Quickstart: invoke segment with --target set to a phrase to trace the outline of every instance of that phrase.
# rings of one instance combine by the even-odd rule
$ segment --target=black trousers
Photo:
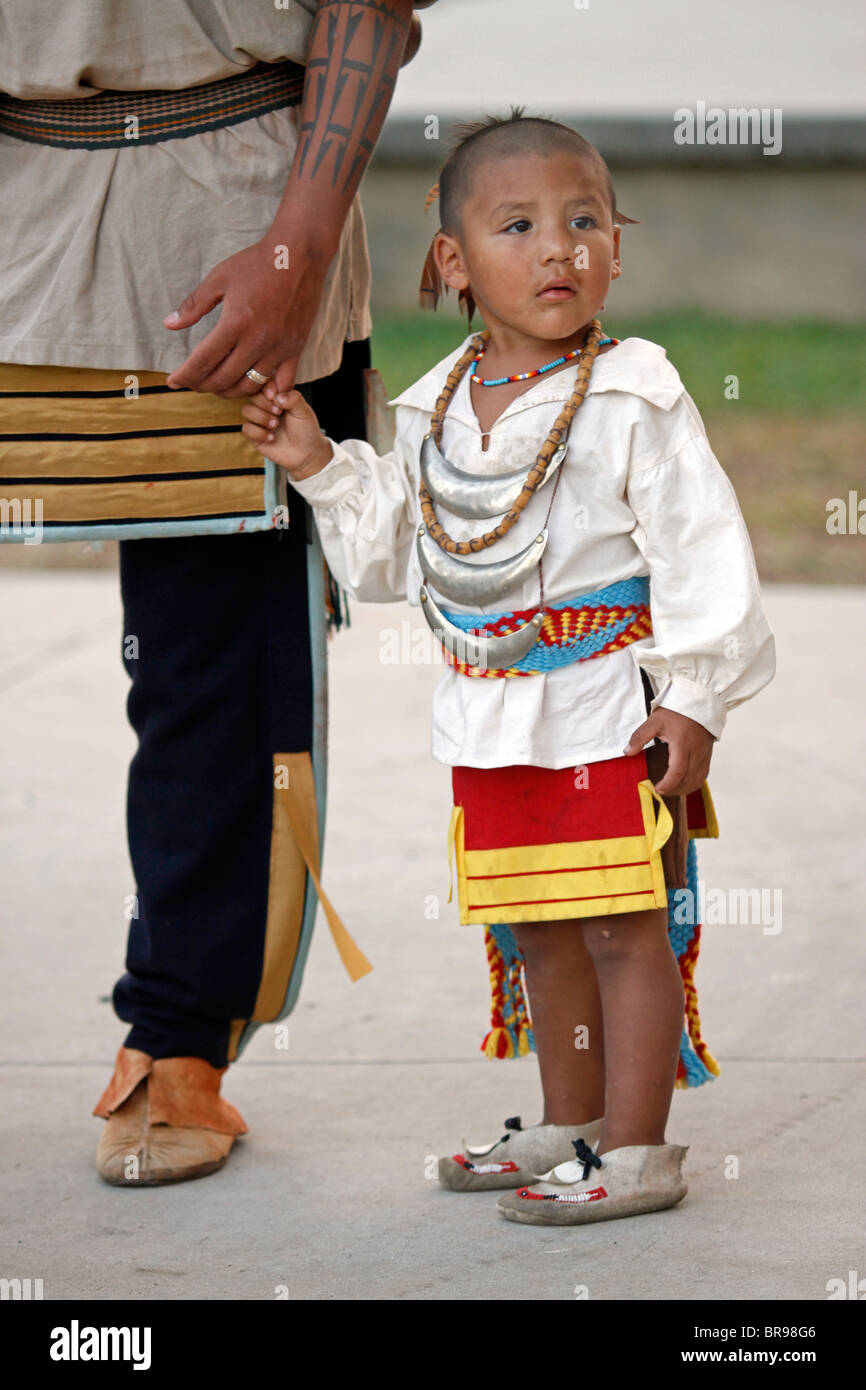
[[[265,532],[124,541],[120,546],[125,666],[131,682],[126,711],[139,743],[128,773],[127,829],[138,904],[129,929],[126,971],[113,990],[116,1013],[132,1026],[124,1044],[155,1057],[198,1056],[218,1067],[226,1066],[230,1022],[251,1016],[262,972],[267,908],[273,798],[273,753],[307,752],[312,744],[312,682],[306,563],[311,521],[307,506],[289,486],[290,526]],[[370,365],[369,339],[345,344],[341,367],[333,375],[299,387],[331,438],[366,438],[363,369]]]

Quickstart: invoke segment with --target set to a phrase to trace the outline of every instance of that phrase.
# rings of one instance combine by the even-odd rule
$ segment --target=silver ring
[[[261,385],[266,383],[269,378],[265,375],[262,374],[255,369],[251,368],[245,372],[245,376],[257,384]]]

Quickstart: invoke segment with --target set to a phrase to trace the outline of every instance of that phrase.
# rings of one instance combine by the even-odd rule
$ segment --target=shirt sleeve
[[[775,674],[775,641],[763,611],[758,577],[748,532],[731,483],[713,454],[697,409],[686,392],[669,411],[645,402],[645,413],[633,428],[627,497],[637,523],[632,537],[649,565],[653,636],[650,644],[632,647],[637,664],[647,672],[657,693],[650,708],[669,708],[702,724],[716,739],[721,735],[729,710],[756,695]]]
[[[321,471],[304,480],[289,480],[296,491],[311,504],[325,556],[335,578],[350,596],[360,601],[385,602],[401,600],[407,596],[407,567],[417,527],[414,485],[407,463],[404,443],[398,433],[393,451],[380,457],[366,441],[351,439],[338,443],[327,437],[333,456]]]

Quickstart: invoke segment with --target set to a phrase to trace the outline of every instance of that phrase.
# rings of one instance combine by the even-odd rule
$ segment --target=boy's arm
[[[630,470],[626,493],[637,522],[632,536],[650,566],[653,644],[634,648],[635,658],[658,689],[648,721],[634,734],[627,748],[634,753],[655,735],[670,745],[671,767],[658,788],[668,794],[684,789],[675,779],[699,785],[708,763],[711,741],[721,736],[729,710],[757,694],[772,678],[775,671],[774,639],[764,614],[757,572],[748,533],[733,488],[713,453],[695,406],[686,393],[668,413],[647,403],[642,445],[638,428],[638,463]]]
[[[415,489],[403,438],[398,428],[394,450],[380,457],[366,441],[351,439],[338,443],[322,434],[315,414],[297,389],[279,398],[283,405],[278,416],[262,392],[241,410],[246,420],[243,431],[266,457],[285,469],[292,487],[312,505],[325,556],[335,578],[350,596],[361,601],[388,602],[405,598],[407,569],[416,529]]]

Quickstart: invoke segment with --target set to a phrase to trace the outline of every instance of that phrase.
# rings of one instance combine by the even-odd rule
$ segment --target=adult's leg
[[[129,842],[138,895],[138,916],[131,921],[126,972],[115,988],[115,1010],[132,1026],[125,1045],[156,1058],[196,1056],[219,1068],[227,1065],[231,1028],[252,1015],[262,976],[268,908],[274,877],[271,848],[275,753],[306,752],[312,743],[312,685],[306,568],[309,521],[308,510],[289,489],[290,527],[259,533],[125,542],[120,546],[126,664],[132,682],[127,711],[140,742],[130,769],[128,804]],[[339,372],[301,388],[315,406],[324,430],[335,438],[364,437],[363,368],[369,365],[369,341],[346,344]]]

